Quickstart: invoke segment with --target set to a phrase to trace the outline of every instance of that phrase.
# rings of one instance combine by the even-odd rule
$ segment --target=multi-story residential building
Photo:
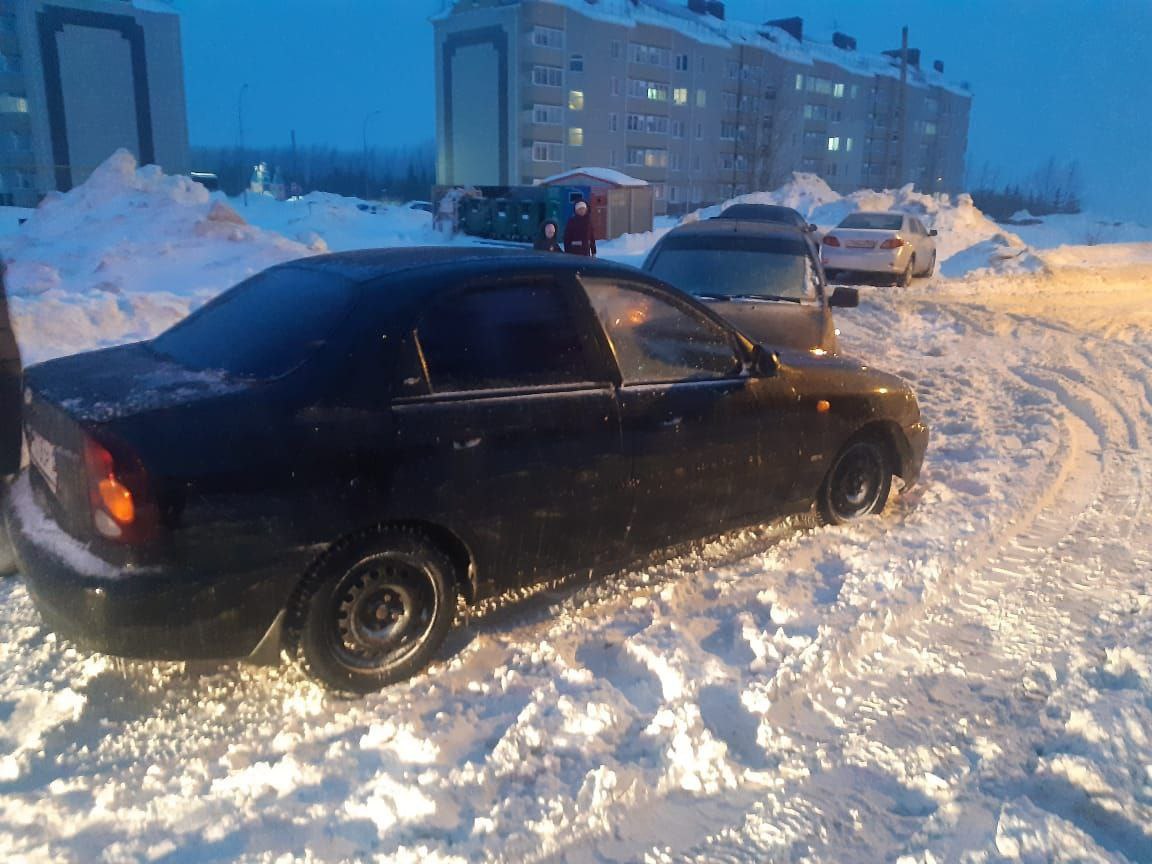
[[[0,203],[33,207],[48,190],[67,190],[84,181],[93,170],[120,146],[132,151],[142,163],[157,163],[173,174],[188,170],[188,143],[179,22],[177,14],[158,0],[5,0],[0,0]]]
[[[446,0],[446,9],[434,18],[436,62],[438,181],[443,184],[529,184],[556,172],[582,166],[613,167],[656,185],[657,211],[677,212],[751,191],[777,187],[795,170],[819,174],[837,191],[898,186],[911,182],[924,191],[955,191],[962,182],[971,97],[966,88],[946,82],[941,62],[921,69],[919,50],[903,48],[874,55],[857,51],[855,39],[838,32],[827,43],[805,38],[801,18],[755,24],[726,20],[724,4],[715,0]]]

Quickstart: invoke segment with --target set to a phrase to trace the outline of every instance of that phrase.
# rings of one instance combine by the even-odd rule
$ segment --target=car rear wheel
[[[880,440],[871,437],[854,439],[839,453],[818,494],[817,507],[822,522],[833,526],[855,521],[867,515],[881,512],[886,504],[891,488],[893,468],[887,449]]]
[[[931,277],[934,273],[936,265],[937,257],[936,253],[934,251],[929,264],[925,271],[918,275],[924,277]]]
[[[410,677],[424,668],[442,644],[450,628],[456,609],[456,586],[452,561],[422,535],[399,529],[381,531],[366,542],[337,547],[323,559],[305,581],[293,605],[295,656],[305,672],[330,688],[363,694]]]

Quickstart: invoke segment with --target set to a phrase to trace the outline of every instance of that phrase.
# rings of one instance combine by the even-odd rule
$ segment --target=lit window
[[[798,73],[795,77],[795,90],[802,90],[804,86],[804,76]]]
[[[0,94],[0,113],[28,113],[28,107],[27,98],[16,96],[9,94]]]
[[[827,147],[829,151],[840,151],[840,137],[829,137]]]
[[[696,92],[696,106],[701,108],[706,106],[706,91],[703,89],[698,89]]]
[[[582,128],[578,127],[571,127],[568,131],[568,142],[569,146],[576,147],[583,146],[584,140],[584,133]]]
[[[853,148],[853,140],[850,136],[845,139],[845,148],[846,152],[851,152]]]
[[[577,90],[571,90],[569,95],[568,108],[573,111],[580,111],[584,109],[584,95],[583,91]]]
[[[836,83],[833,88],[833,96],[836,98],[843,98],[845,94],[845,85],[842,83]]]
[[[688,98],[688,88],[675,88],[673,92],[673,100],[675,105],[683,106],[687,104]]]

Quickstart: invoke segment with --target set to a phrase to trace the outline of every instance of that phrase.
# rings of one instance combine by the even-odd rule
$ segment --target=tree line
[[[321,191],[362,198],[404,200],[427,199],[435,182],[435,148],[432,141],[412,146],[389,148],[372,148],[367,153],[325,146],[293,147],[192,147],[191,155],[192,170],[217,174],[221,188],[227,195],[238,195],[247,187],[257,164],[266,164],[271,177],[279,177],[287,188],[302,194]]]
[[[1059,162],[1054,158],[1050,158],[1043,166],[1035,170],[1022,181],[1005,182],[1001,180],[1001,170],[986,162],[970,183],[973,201],[978,208],[998,221],[1008,220],[1019,211],[1026,210],[1034,216],[1042,216],[1059,213],[1079,213],[1081,209],[1082,181],[1077,161]]]

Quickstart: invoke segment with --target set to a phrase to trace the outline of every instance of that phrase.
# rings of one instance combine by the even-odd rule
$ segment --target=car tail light
[[[827,235],[823,241],[824,245],[836,247],[840,247],[840,240],[836,236],[832,235]]]
[[[89,437],[85,442],[84,459],[94,528],[102,537],[122,543],[138,543],[150,536],[156,524],[148,504],[147,477],[138,460],[125,454],[118,460],[107,446]]]
[[[894,237],[883,241],[879,244],[879,248],[886,249],[895,249],[909,244],[903,239],[898,237]]]

